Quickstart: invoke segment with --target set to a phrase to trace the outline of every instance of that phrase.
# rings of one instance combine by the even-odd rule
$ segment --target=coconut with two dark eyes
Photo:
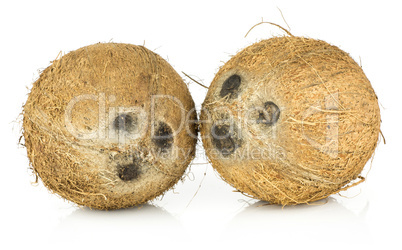
[[[146,202],[164,193],[180,180],[195,154],[196,136],[196,115],[192,98],[185,83],[170,65],[158,55],[142,46],[116,43],[99,43],[75,50],[54,61],[41,74],[38,80],[34,83],[28,98],[23,108],[23,134],[30,163],[33,171],[51,191],[70,201],[96,209],[115,209],[133,206]]]
[[[360,66],[344,51],[323,41],[301,37],[285,36],[260,41],[242,50],[221,67],[210,85],[201,113],[201,135],[206,153],[212,165],[223,179],[239,191],[255,198],[282,205],[307,203],[322,199],[361,182],[364,178],[360,175],[366,163],[372,155],[376,147],[380,130],[380,113],[376,94]]]

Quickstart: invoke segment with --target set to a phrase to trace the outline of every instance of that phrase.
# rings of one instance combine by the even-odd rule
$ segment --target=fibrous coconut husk
[[[255,198],[282,205],[306,203],[322,199],[365,180],[360,175],[366,163],[372,155],[376,147],[380,130],[380,113],[376,94],[360,66],[344,51],[323,41],[301,37],[285,36],[260,41],[244,49],[230,59],[218,72],[212,82],[202,107],[201,120],[201,133],[206,153],[212,165],[224,180],[240,191]]]
[[[142,46],[116,43],[98,43],[71,52],[56,60],[42,72],[39,79],[34,83],[26,103],[23,108],[23,134],[28,155],[33,171],[51,191],[70,201],[96,209],[117,209],[141,204],[162,194],[180,180],[195,154],[196,136],[196,124],[187,121],[195,120],[194,103],[186,85],[181,78],[164,59]]]

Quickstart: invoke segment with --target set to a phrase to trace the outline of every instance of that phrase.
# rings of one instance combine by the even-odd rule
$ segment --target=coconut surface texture
[[[114,43],[99,43],[73,51],[56,60],[42,72],[38,80],[34,83],[26,103],[23,108],[23,134],[28,155],[33,172],[40,178],[48,189],[66,199],[92,208],[109,210],[133,206],[150,200],[164,193],[180,180],[195,154],[196,136],[196,114],[194,110],[194,103],[186,85],[172,67],[161,57],[142,46]]]
[[[299,37],[284,36],[263,40],[244,49],[234,56],[219,70],[209,88],[201,113],[201,132],[204,148],[211,163],[223,179],[241,192],[255,198],[282,205],[306,203],[322,199],[359,183],[365,179],[359,175],[376,148],[380,130],[380,114],[377,97],[362,69],[347,53],[323,41]]]

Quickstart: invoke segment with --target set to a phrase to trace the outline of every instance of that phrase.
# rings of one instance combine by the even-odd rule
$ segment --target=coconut
[[[39,79],[34,83],[28,98],[23,108],[23,134],[28,155],[33,173],[53,192],[70,201],[93,208],[109,210],[133,206],[150,200],[164,193],[180,180],[195,154],[196,136],[196,115],[192,98],[186,85],[181,78],[169,64],[158,55],[142,46],[114,43],[98,43],[71,52],[56,60],[40,74]]]
[[[212,165],[222,178],[239,191],[255,198],[282,205],[306,203],[322,199],[362,182],[364,178],[360,175],[366,163],[372,155],[376,147],[380,130],[380,113],[376,94],[360,66],[344,51],[323,41],[301,37],[285,36],[260,41],[244,49],[234,56],[218,71],[211,84],[202,107],[201,118],[201,134],[206,153]]]

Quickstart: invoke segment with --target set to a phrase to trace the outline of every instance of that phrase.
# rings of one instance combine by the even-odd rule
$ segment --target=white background
[[[156,248],[183,249],[232,248],[285,249],[291,246],[300,249],[336,248],[351,249],[380,246],[384,249],[401,249],[401,180],[402,176],[401,149],[401,81],[402,59],[400,28],[402,21],[399,1],[276,1],[140,1],[96,1],[92,2],[76,1],[2,1],[0,5],[1,141],[0,249],[81,249]],[[201,105],[207,90],[193,83],[180,72],[184,71],[208,86],[218,68],[239,50],[256,41],[284,33],[277,28],[269,25],[258,26],[244,39],[246,32],[263,18],[286,27],[278,8],[282,11],[294,35],[322,39],[348,52],[363,68],[378,96],[381,104],[382,128],[387,144],[379,143],[370,171],[370,161],[363,174],[368,174],[366,182],[338,195],[334,195],[320,204],[283,207],[277,206],[261,206],[263,203],[234,192],[232,188],[221,180],[206,161],[201,148],[185,179],[165,195],[142,207],[108,212],[79,208],[48,192],[41,183],[32,186],[34,179],[29,170],[25,149],[17,145],[20,132],[18,115],[34,80],[38,78],[38,72],[48,66],[61,50],[65,53],[93,43],[113,41],[143,45],[167,59],[188,83],[197,106]]]

